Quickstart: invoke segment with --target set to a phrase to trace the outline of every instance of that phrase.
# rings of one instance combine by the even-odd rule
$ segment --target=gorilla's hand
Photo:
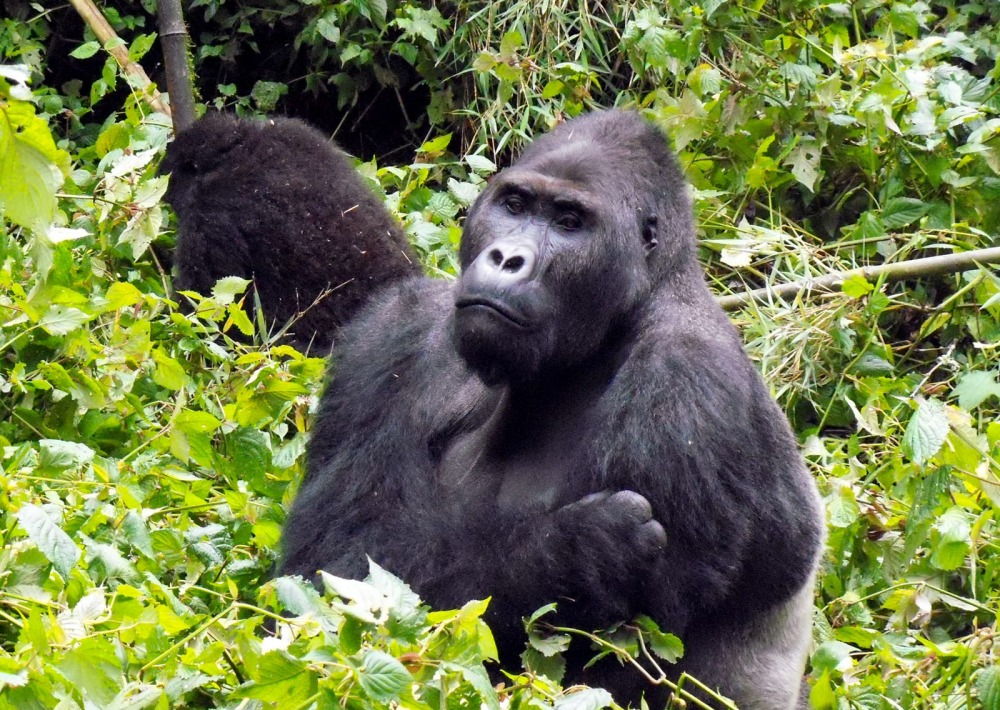
[[[662,551],[666,544],[666,534],[661,524],[653,518],[652,506],[645,497],[634,491],[624,490],[613,493],[606,491],[591,494],[560,509],[556,514],[586,517],[590,517],[599,528],[609,531],[618,528],[615,534],[619,541],[632,548],[636,555],[643,558],[651,558]]]
[[[592,494],[552,512],[546,542],[554,557],[559,560],[560,586],[570,603],[560,605],[560,615],[569,623],[595,628],[631,618],[637,612],[633,600],[641,598],[644,583],[657,556],[661,554],[668,540],[664,528],[653,516],[652,507],[645,497],[633,491],[624,490],[613,493],[603,492]]]

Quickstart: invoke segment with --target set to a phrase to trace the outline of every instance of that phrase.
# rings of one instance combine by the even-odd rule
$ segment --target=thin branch
[[[175,134],[180,132],[195,122],[195,114],[193,88],[189,70],[187,43],[187,32],[184,22],[180,0],[159,0],[157,12],[160,39],[163,52],[168,91],[173,112],[173,123]]]
[[[124,44],[116,34],[99,9],[93,4],[92,0],[68,0],[111,56],[117,61],[122,70],[130,78],[130,83],[155,111],[171,116],[171,110],[140,65],[130,59]]]
[[[812,279],[762,288],[736,294],[719,297],[718,301],[724,310],[734,310],[751,303],[766,303],[776,299],[789,300],[800,294],[806,295],[816,292],[834,292],[847,279],[859,275],[870,281],[882,278],[886,281],[896,281],[913,278],[940,275],[974,269],[980,265],[1000,263],[1000,246],[965,252],[910,260],[896,263],[871,266],[833,273]]]

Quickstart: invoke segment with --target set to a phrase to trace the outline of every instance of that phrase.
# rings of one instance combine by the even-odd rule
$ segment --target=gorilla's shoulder
[[[335,353],[338,359],[349,358],[365,358],[374,352],[383,358],[388,352],[400,352],[422,347],[428,339],[438,338],[445,329],[453,295],[453,282],[427,277],[413,277],[393,283],[374,295],[345,328]]]
[[[675,402],[684,402],[689,414],[703,416],[725,428],[737,412],[746,411],[761,397],[764,386],[756,369],[744,351],[740,336],[725,314],[706,290],[704,296],[700,294],[693,300],[679,300],[670,296],[656,295],[640,319],[636,341],[627,360],[618,376],[619,386],[628,394],[621,399],[621,406],[639,410],[656,411],[672,408]],[[635,404],[636,400],[643,402],[642,407]]]

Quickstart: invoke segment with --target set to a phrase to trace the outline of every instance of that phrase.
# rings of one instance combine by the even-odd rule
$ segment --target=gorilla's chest
[[[594,436],[596,398],[588,397],[530,406],[503,398],[489,418],[475,430],[455,437],[445,449],[438,468],[438,481],[460,498],[491,502],[503,510],[522,509],[529,505],[549,510],[576,499],[587,491],[592,463],[588,461],[589,445]]]

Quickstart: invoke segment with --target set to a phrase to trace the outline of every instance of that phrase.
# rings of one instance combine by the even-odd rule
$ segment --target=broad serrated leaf
[[[160,348],[155,348],[152,353],[155,366],[152,375],[154,382],[163,387],[174,391],[179,390],[187,383],[187,376],[182,365]]]
[[[446,671],[460,674],[480,695],[479,699],[488,710],[501,710],[500,701],[485,669],[481,664],[469,665],[456,663],[448,661],[442,661],[439,666]]]
[[[84,60],[94,56],[101,48],[100,43],[96,41],[89,41],[82,44],[69,53],[72,58]]]
[[[932,398],[920,400],[916,411],[908,423],[903,440],[904,447],[912,461],[920,465],[924,464],[940,450],[950,430],[948,418],[942,403]]]
[[[233,695],[238,698],[252,698],[275,704],[276,707],[296,707],[303,703],[315,693],[316,683],[316,676],[309,672],[307,664],[303,661],[292,657],[283,651],[272,651],[263,655],[255,667],[248,667],[254,682],[240,687]]]
[[[533,632],[528,634],[528,639],[530,646],[546,657],[550,657],[568,650],[572,638],[566,634],[559,634],[543,635]]]
[[[599,710],[612,704],[612,697],[609,692],[601,688],[587,688],[565,694],[556,699],[554,706],[554,710]]]
[[[52,222],[56,204],[55,193],[63,183],[63,176],[53,159],[66,155],[56,149],[45,121],[37,117],[31,104],[11,99],[6,105],[0,104],[0,132],[0,213],[18,225],[40,231]]]
[[[412,676],[398,660],[388,654],[381,651],[373,650],[366,654],[359,669],[358,676],[360,684],[369,697],[377,702],[384,703],[397,700],[400,693],[412,680]]]
[[[828,641],[819,645],[813,653],[811,659],[811,666],[815,672],[827,671],[832,672],[836,670],[842,672],[850,668],[853,664],[852,654],[858,650],[854,647],[839,641]]]
[[[783,163],[789,165],[792,173],[796,180],[811,191],[815,192],[816,183],[820,174],[820,165],[821,153],[819,144],[813,140],[804,140],[792,149]]]
[[[75,330],[94,317],[78,309],[60,304],[53,304],[39,322],[40,326],[49,333],[53,335],[65,335]]]
[[[234,303],[227,307],[228,318],[223,326],[223,331],[228,332],[234,325],[244,336],[251,337],[254,333],[254,327],[246,313],[238,304]]]
[[[70,572],[80,558],[80,550],[71,538],[39,507],[32,504],[26,504],[15,514],[18,520],[32,542],[46,557],[63,578],[67,578]]]
[[[132,306],[143,301],[143,294],[132,284],[125,282],[115,282],[109,286],[104,297],[108,304],[103,309],[110,311]]]
[[[842,282],[841,286],[841,290],[848,296],[855,299],[860,298],[871,292],[874,288],[863,275],[858,274],[854,274]]]
[[[192,410],[182,410],[176,417],[174,421],[175,427],[187,433],[211,433],[218,429],[222,423],[218,418],[208,412]]]
[[[908,225],[922,217],[931,206],[918,199],[905,197],[899,197],[887,201],[880,214],[881,221],[886,229],[898,229]]]
[[[335,11],[330,10],[317,20],[316,28],[320,35],[330,43],[335,45],[339,43],[341,35],[341,31],[337,24],[337,16]]]
[[[947,571],[956,569],[963,565],[966,557],[972,548],[971,533],[971,522],[968,515],[961,507],[951,507],[934,522],[933,550],[930,561],[936,568]]]
[[[962,375],[954,389],[954,393],[958,398],[959,407],[969,412],[980,405],[991,396],[1000,397],[1000,385],[997,381],[997,377],[995,373],[983,371],[973,371]]]
[[[84,444],[53,439],[39,439],[39,468],[45,470],[59,471],[84,465],[90,463],[95,455],[94,450]]]
[[[152,544],[150,533],[145,521],[140,513],[134,510],[130,510],[125,515],[122,521],[121,528],[128,543],[130,544],[148,558],[153,558],[155,555]]]
[[[275,579],[271,583],[276,595],[284,610],[294,615],[299,616],[315,611],[320,608],[321,598],[313,585],[298,577],[280,577]]]
[[[976,678],[975,685],[983,710],[1000,710],[1000,666],[995,665],[981,671]]]
[[[481,155],[468,155],[464,158],[466,162],[474,171],[482,173],[492,173],[497,170],[497,166],[489,159]]]
[[[212,298],[221,305],[227,305],[233,302],[235,296],[244,292],[250,284],[250,280],[234,276],[230,276],[219,279],[213,287],[212,292]]]

